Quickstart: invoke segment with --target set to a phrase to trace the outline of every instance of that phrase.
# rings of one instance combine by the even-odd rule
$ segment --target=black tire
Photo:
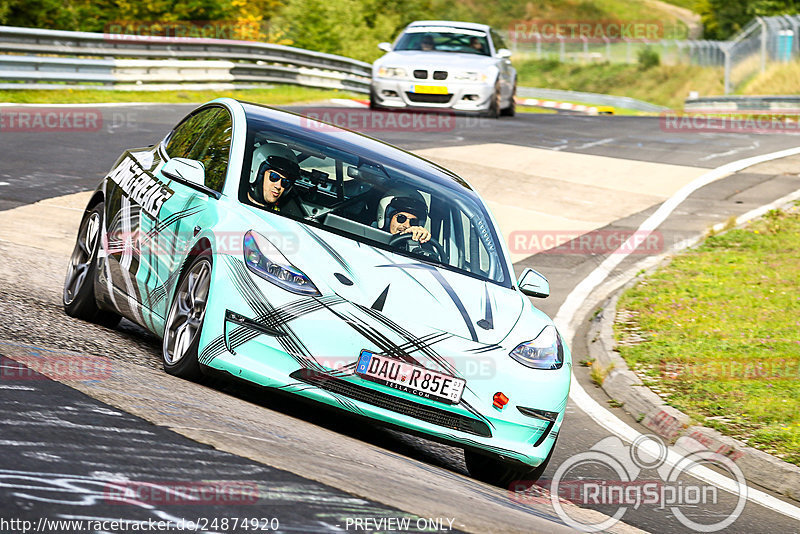
[[[74,250],[70,258],[62,294],[62,302],[66,313],[73,317],[97,323],[107,327],[112,328],[118,324],[121,318],[118,314],[100,309],[97,304],[95,297],[94,285],[97,277],[97,269],[98,253],[102,234],[104,211],[104,203],[100,202],[86,212],[80,225]]]
[[[381,110],[380,106],[378,106],[374,92],[374,90],[370,89],[370,91],[369,106],[371,110]]]
[[[464,450],[465,461],[468,471],[472,477],[487,483],[507,488],[516,481],[523,481],[530,483],[537,481],[543,474],[551,459],[556,446],[554,441],[553,446],[547,456],[541,464],[535,468],[502,460],[498,457],[469,450]]]
[[[515,81],[513,88],[510,102],[509,106],[505,108],[501,111],[501,115],[511,117],[515,116],[516,106],[515,100],[517,87]]]
[[[493,96],[488,109],[486,112],[487,117],[496,119],[499,118],[501,112],[500,107],[500,103],[501,95],[499,81],[496,81]]]
[[[197,380],[203,376],[198,359],[198,350],[210,287],[212,268],[212,259],[210,251],[206,250],[197,255],[186,268],[181,276],[166,320],[162,346],[162,359],[164,368],[167,373],[186,379]]]

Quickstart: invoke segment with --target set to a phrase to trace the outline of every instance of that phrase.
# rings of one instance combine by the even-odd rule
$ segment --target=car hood
[[[394,67],[402,67],[412,69],[439,69],[443,70],[454,69],[474,70],[481,71],[496,66],[498,60],[492,57],[474,54],[439,52],[399,51],[388,53],[375,62],[375,67],[387,66]]]
[[[292,236],[288,246],[279,247],[288,260],[307,275],[323,295],[336,294],[356,305],[377,310],[398,324],[410,330],[415,326],[442,331],[483,344],[497,344],[507,336],[517,322],[525,304],[524,297],[518,291],[391,252],[315,227],[282,217],[267,216],[278,235]],[[277,234],[264,233],[269,237]]]

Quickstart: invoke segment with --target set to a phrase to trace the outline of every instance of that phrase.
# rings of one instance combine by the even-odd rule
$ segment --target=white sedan
[[[516,72],[510,61],[511,52],[506,48],[500,36],[488,26],[480,24],[448,21],[416,21],[407,26],[394,43],[379,43],[379,48],[387,53],[373,64],[370,103],[372,109],[405,108],[443,108],[459,111],[484,113],[492,117],[515,114]]]

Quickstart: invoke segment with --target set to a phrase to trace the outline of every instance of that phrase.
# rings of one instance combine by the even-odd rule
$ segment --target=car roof
[[[434,25],[435,26],[444,26],[476,30],[482,30],[487,32],[491,29],[489,25],[475,23],[455,21],[431,20],[425,20],[421,21],[415,21],[409,24],[407,27],[424,26]]]
[[[246,102],[239,102],[244,109],[248,122],[252,119],[261,119],[273,129],[299,139],[322,144],[338,150],[357,155],[375,162],[395,167],[411,174],[445,186],[459,186],[475,195],[475,190],[462,178],[448,170],[430,161],[387,143],[359,133],[322,122],[294,113],[269,107],[261,104]],[[344,113],[353,112],[354,108],[341,108],[327,107],[323,110],[331,113],[339,111]],[[448,115],[448,120],[455,121],[455,115]],[[434,116],[438,122],[442,118]]]

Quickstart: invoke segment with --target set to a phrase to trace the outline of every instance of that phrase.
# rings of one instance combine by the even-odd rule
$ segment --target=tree
[[[795,14],[800,12],[800,0],[741,0],[733,2],[729,0],[699,0],[697,4],[697,10],[700,14],[704,27],[704,37],[708,39],[717,39],[724,40],[732,37],[754,18],[760,16],[772,16],[784,14]]]

